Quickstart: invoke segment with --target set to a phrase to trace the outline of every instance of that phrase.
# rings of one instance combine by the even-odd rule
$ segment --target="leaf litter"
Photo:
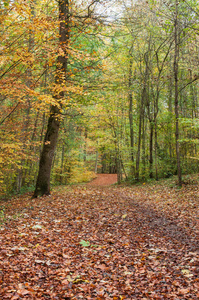
[[[29,194],[13,198],[6,202],[2,203],[4,211],[4,220],[0,225],[0,299],[116,299],[143,299],[187,299],[191,300],[199,299],[199,281],[198,274],[199,260],[198,243],[199,229],[198,218],[199,190],[196,186],[192,187],[184,187],[179,190],[160,185],[146,185],[130,187],[107,187],[75,186],[71,188],[56,191],[50,196],[32,199]]]

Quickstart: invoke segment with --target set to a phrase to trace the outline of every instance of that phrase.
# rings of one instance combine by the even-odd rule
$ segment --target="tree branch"
[[[193,80],[192,80],[189,82],[178,91],[180,92],[184,89],[189,85],[198,80],[199,79],[199,75],[195,75]]]
[[[0,122],[0,125],[2,125],[6,119],[10,117],[11,114],[15,111],[19,104],[19,101],[17,104],[11,112]]]

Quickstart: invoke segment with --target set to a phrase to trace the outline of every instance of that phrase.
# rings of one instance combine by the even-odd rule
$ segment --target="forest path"
[[[89,186],[104,186],[111,185],[117,183],[117,174],[96,174],[97,177],[90,182],[86,184]]]
[[[198,222],[199,186],[183,187],[180,191],[158,184],[154,185],[144,185],[129,187],[120,187],[116,186],[98,187],[82,185],[70,187],[59,187],[49,196],[33,199],[28,195],[15,197],[4,204],[0,229],[0,299],[63,299],[72,300],[76,299],[133,300],[163,299],[174,300],[194,300],[199,299],[198,262],[198,237],[199,231]]]

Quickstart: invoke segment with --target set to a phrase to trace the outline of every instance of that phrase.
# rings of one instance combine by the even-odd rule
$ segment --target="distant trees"
[[[130,151],[127,159],[127,152],[120,153],[129,178],[133,181],[148,177],[152,178],[167,177],[178,173],[178,184],[182,185],[182,171],[184,174],[199,170],[194,162],[197,157],[197,144],[195,144],[195,159],[188,150],[188,145],[192,141],[185,138],[186,134],[183,129],[185,122],[184,116],[189,110],[193,103],[192,97],[197,102],[197,95],[193,96],[189,91],[198,89],[198,74],[196,69],[192,66],[188,68],[190,48],[192,49],[192,57],[197,57],[197,51],[195,47],[198,42],[197,32],[198,22],[196,15],[193,11],[194,2],[161,1],[157,2],[151,1],[146,3],[142,1],[133,2],[127,1],[123,17],[112,32],[112,48],[116,55],[112,54],[112,67],[121,79],[117,81],[124,92],[124,100],[129,106],[129,110],[124,106],[129,118],[129,134],[129,140],[123,139],[119,142],[126,145]],[[194,68],[195,80],[188,73]],[[117,87],[113,97],[119,97]],[[198,110],[194,104],[194,112]]]

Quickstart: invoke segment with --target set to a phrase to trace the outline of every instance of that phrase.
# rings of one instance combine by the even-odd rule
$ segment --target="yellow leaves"
[[[125,215],[122,215],[122,219],[125,219],[127,216],[127,214],[123,214]]]
[[[29,6],[28,1],[26,2],[27,1],[18,0],[13,3],[13,8],[16,13],[20,15],[20,17],[25,17],[23,18],[27,17],[26,18],[31,16],[31,13],[32,15],[30,4]]]
[[[55,96],[58,96],[63,92],[67,94],[73,93],[74,94],[82,95],[83,93],[83,87],[79,86],[71,85],[67,85],[67,83],[65,84],[56,84],[53,89],[52,91]]]
[[[16,62],[20,60],[23,64],[27,65],[31,65],[35,61],[34,54],[30,52],[27,48],[23,47],[23,49],[18,50],[14,52],[13,58],[14,59],[12,60]]]
[[[19,150],[21,148],[22,144],[23,143],[5,143],[1,145],[1,148],[2,150],[5,149],[10,152],[12,153],[14,150]]]
[[[53,56],[49,57],[48,62],[48,66],[50,67],[54,65],[56,61],[56,57],[51,57]]]
[[[74,278],[72,278],[69,274],[68,276],[67,274],[66,279],[65,278],[62,282],[62,284],[67,285],[68,285],[69,282],[72,282],[74,284],[89,283],[89,281],[83,278],[79,275],[78,275]]]
[[[59,47],[58,54],[59,56],[63,56],[64,58],[65,54],[65,53],[61,47]]]
[[[184,269],[182,270],[181,271],[181,272],[184,276],[189,278],[190,277],[194,276],[190,271],[189,269]]]
[[[79,162],[78,159],[78,155],[79,155],[78,151],[73,150],[70,154],[70,160],[66,162],[65,169],[66,167],[66,171],[69,167],[71,169],[70,173],[70,177],[68,178],[68,182],[71,183],[78,183],[87,182],[91,180],[96,177],[95,173],[91,171],[87,170],[87,168],[85,167],[83,162]],[[64,177],[67,177],[68,173],[66,172],[68,171],[62,173],[63,178]],[[58,169],[54,169],[54,172],[58,174],[59,172],[60,174],[60,170],[57,168]]]
[[[25,171],[26,165],[21,164],[23,160],[27,160],[32,162],[36,159],[34,151],[30,152],[29,150],[30,148],[34,149],[34,147],[39,147],[40,143],[36,142],[30,142],[28,136],[28,132],[25,136],[25,131],[20,130],[19,124],[14,133],[12,133],[13,128],[9,128],[9,124],[5,135],[1,131],[0,162],[0,195],[5,193],[10,190],[14,180],[16,179],[16,172],[20,172],[23,168]],[[27,141],[21,142],[27,135]],[[16,122],[15,125],[16,127]]]
[[[34,109],[48,113],[47,112],[49,111],[49,107],[50,105],[54,105],[55,104],[56,106],[56,101],[51,97],[53,96],[45,95],[38,95],[37,97],[37,101],[34,102],[33,107]]]
[[[4,67],[2,66],[8,62],[8,57],[6,56],[1,56],[0,59],[1,57],[0,62],[0,67]],[[1,50],[0,49],[0,51],[1,51]]]
[[[56,103],[51,95],[41,95],[41,93],[38,97],[38,100],[40,100],[40,102],[47,104],[52,104],[50,105],[56,104]]]
[[[89,283],[89,281],[81,278],[76,278],[78,279],[74,279],[73,282],[74,284],[83,283],[84,282],[85,283]]]
[[[72,103],[71,98],[72,97],[69,97],[70,94],[83,95],[84,91],[83,92],[83,87],[79,86],[71,85],[66,85],[67,83],[65,84],[57,84],[52,88],[51,89],[51,94],[43,94],[38,92],[38,91],[25,87],[26,93],[30,96],[28,97],[33,97],[36,101],[32,102],[32,107],[37,110],[43,111],[47,112],[49,110],[49,106],[52,105],[56,106],[61,109],[61,107],[64,107],[69,105],[72,106],[76,105],[76,103]],[[64,92],[64,96],[60,95]]]
[[[69,92],[81,95],[83,94],[83,87],[79,86],[65,86],[64,90],[65,92]]]

